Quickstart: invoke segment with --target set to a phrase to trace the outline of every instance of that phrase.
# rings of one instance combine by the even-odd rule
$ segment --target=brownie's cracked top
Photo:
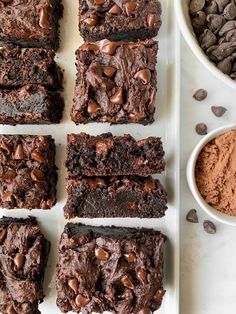
[[[64,106],[64,101],[59,93],[55,93],[48,91],[44,86],[38,85],[29,84],[23,86],[23,87],[11,90],[0,90],[0,124],[8,124],[12,125],[21,124],[39,124],[59,123],[62,117],[62,113]]]
[[[111,176],[113,177],[94,177],[78,179],[69,178],[67,181],[67,187],[68,199],[64,211],[66,218],[81,217],[87,217],[91,218],[102,217],[128,217],[151,218],[159,218],[165,215],[167,200],[167,194],[160,182],[150,177],[146,178],[140,177],[127,177],[129,176],[119,177]]]
[[[117,123],[127,123],[129,122],[147,124],[153,122],[155,109],[154,105],[157,88],[157,74],[156,70],[158,43],[152,40],[148,40],[136,43],[129,43],[121,41],[117,42],[112,42],[106,39],[102,41],[94,43],[84,43],[77,51],[77,78],[75,92],[74,103],[71,114],[71,118],[76,124],[81,123],[87,123],[91,121]]]
[[[62,86],[62,72],[54,60],[55,55],[55,51],[38,48],[30,48],[22,49],[18,47],[12,45],[8,45],[0,48],[0,88],[11,88],[20,87],[26,84],[37,84],[45,86],[50,89],[60,89]]]
[[[57,304],[64,313],[72,310],[77,313],[88,314],[94,312],[103,313],[103,311],[109,311],[119,314],[140,314],[151,313],[160,307],[164,293],[163,284],[163,247],[166,237],[159,232],[149,229],[136,229],[112,227],[95,227],[69,223],[66,226],[61,238],[59,248],[59,259],[57,267]]]
[[[56,50],[59,46],[59,27],[58,20],[62,17],[63,7],[61,4],[61,0],[0,0],[0,41],[17,44],[23,47],[41,47]]]
[[[57,177],[55,163],[55,146],[54,141],[51,136],[17,135],[0,135],[0,207],[7,208],[26,208],[31,209],[36,208],[49,209],[56,203],[56,183]]]
[[[113,40],[126,40],[131,41],[133,40],[150,38],[156,36],[161,25],[161,3],[157,0],[139,0],[135,1],[119,0],[80,0],[79,12],[80,20],[80,32],[86,41],[97,41],[105,38]]]
[[[157,173],[161,173],[165,169],[164,152],[161,139],[157,137],[151,137],[137,141],[129,135],[119,136],[114,136],[110,133],[106,133],[98,136],[91,136],[85,133],[78,134],[69,134],[67,140],[67,157],[65,165],[66,165],[69,175],[73,177],[82,175],[87,176],[135,175],[146,176]]]
[[[27,219],[17,219],[4,217],[0,219],[0,305],[0,312],[4,314],[36,314],[40,313],[38,309],[38,303],[43,300],[43,289],[42,287],[45,269],[47,262],[50,244],[41,233],[35,218],[31,217]]]

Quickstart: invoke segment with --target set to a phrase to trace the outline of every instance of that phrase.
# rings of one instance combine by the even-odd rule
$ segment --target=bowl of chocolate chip
[[[230,225],[236,226],[236,125],[229,125],[227,126],[221,127],[207,134],[197,145],[191,154],[187,164],[187,179],[189,187],[194,197],[199,205],[206,213],[220,222]]]
[[[186,41],[189,45],[196,56],[211,73],[226,84],[233,88],[236,88],[236,0],[175,0],[176,10],[177,15],[181,31]]]

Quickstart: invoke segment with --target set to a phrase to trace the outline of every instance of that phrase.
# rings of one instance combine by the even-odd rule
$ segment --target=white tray
[[[166,154],[167,166],[165,174],[159,177],[168,190],[169,200],[167,215],[161,219],[93,219],[80,219],[81,222],[93,225],[113,225],[133,227],[146,227],[160,230],[168,236],[168,240],[166,252],[165,275],[165,287],[167,291],[161,308],[157,313],[164,314],[179,314],[179,215],[178,211],[179,205],[179,162],[178,158],[179,144],[179,89],[176,83],[178,71],[178,35],[173,12],[173,0],[162,0],[163,14],[163,24],[158,39],[160,43],[160,49],[158,59],[158,75],[159,87],[157,106],[158,117],[155,123],[149,126],[133,125],[125,125],[111,126],[107,124],[92,124],[75,126],[70,119],[70,115],[76,75],[75,62],[75,51],[82,42],[78,29],[78,0],[64,0],[64,17],[61,24],[61,48],[57,56],[59,64],[65,69],[64,78],[64,93],[66,104],[66,109],[62,123],[58,125],[40,126],[19,125],[15,127],[7,126],[0,126],[0,133],[5,134],[51,134],[55,139],[57,147],[56,163],[59,169],[58,195],[58,203],[51,211],[35,210],[30,212],[25,210],[0,210],[0,216],[25,217],[30,214],[38,218],[42,230],[52,244],[45,280],[45,300],[40,306],[41,314],[55,314],[60,312],[56,305],[55,279],[54,274],[57,256],[57,247],[59,238],[66,222],[63,216],[63,209],[66,199],[65,184],[66,172],[64,167],[66,139],[66,134],[71,133],[87,132],[94,135],[110,131],[115,135],[121,135],[128,132],[137,139],[153,136],[162,136]]]

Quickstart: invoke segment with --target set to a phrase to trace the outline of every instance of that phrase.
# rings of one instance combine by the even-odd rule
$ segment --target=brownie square
[[[69,223],[65,227],[64,233],[62,234],[59,246],[59,256],[56,273],[57,273],[56,283],[57,287],[57,305],[63,313],[71,311],[87,314],[94,312],[101,313],[108,311],[119,314],[135,314],[151,313],[160,307],[165,292],[163,288],[163,248],[166,237],[159,232],[151,229],[137,229],[113,227],[95,227]]]
[[[66,218],[69,219],[76,217],[96,218],[99,217],[128,217],[151,218],[159,218],[164,216],[167,208],[167,194],[160,182],[150,177],[146,178],[135,176],[137,177],[114,177],[95,177],[71,178],[67,179],[67,189],[68,197],[64,212]]]
[[[43,85],[49,89],[56,90],[62,88],[62,72],[54,60],[55,56],[55,51],[38,48],[29,48],[23,49],[10,45],[6,45],[8,46],[0,47],[0,65],[1,69],[0,82],[0,88],[12,88],[21,87],[27,84],[32,84]]]
[[[60,94],[48,91],[46,88],[40,85],[35,85],[29,84],[20,88],[12,90],[0,90],[0,124],[8,124],[12,125],[21,124],[42,124],[59,123],[62,117],[62,113],[64,108],[64,101]]]
[[[74,102],[71,114],[71,118],[76,124],[94,121],[98,122],[121,123],[140,123],[145,125],[154,121],[155,103],[155,99],[157,88],[157,74],[156,69],[157,59],[158,43],[152,40],[148,40],[136,43],[117,42],[113,42],[106,40],[94,43],[85,43],[76,51],[77,65],[77,77],[75,91]]]
[[[109,0],[96,0],[92,1],[84,0],[79,0],[79,15],[80,19],[79,26],[81,34],[85,41],[97,41],[105,38],[113,40],[135,40],[155,37],[158,33],[161,23],[161,3],[157,0],[145,0],[131,1],[123,0],[119,1]]]
[[[63,11],[63,7],[61,4],[61,0],[30,0],[32,1],[24,0],[2,0],[0,3],[0,41],[7,43],[12,43],[17,44],[23,47],[41,47],[56,50],[59,46],[59,20],[62,16]]]
[[[39,314],[38,304],[43,301],[43,282],[45,269],[47,262],[50,244],[40,231],[35,218],[31,217],[27,219],[20,219],[4,217],[0,219],[0,306],[0,312],[4,314]]]
[[[161,173],[165,169],[164,152],[161,139],[157,137],[151,137],[137,141],[129,135],[119,136],[114,136],[110,133],[106,133],[96,136],[92,136],[85,133],[78,134],[69,134],[67,138],[67,158],[65,164],[67,168],[69,176],[73,177],[80,176],[109,176],[132,175],[146,176],[157,173]]]
[[[54,139],[50,136],[20,135],[0,135],[0,207],[9,209],[18,208],[23,208],[32,209],[36,208],[41,209],[50,209],[56,202],[56,185],[57,177],[55,163],[55,148]]]

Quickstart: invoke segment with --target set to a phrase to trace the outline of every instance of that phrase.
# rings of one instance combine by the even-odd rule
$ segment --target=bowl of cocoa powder
[[[187,166],[187,179],[189,187],[194,197],[202,209],[218,221],[228,224],[236,226],[236,125],[228,125],[215,130],[206,135],[197,145],[190,156]]]
[[[186,41],[196,56],[209,71],[216,77],[232,88],[236,88],[236,1],[232,0],[175,0],[176,12],[181,31]]]

